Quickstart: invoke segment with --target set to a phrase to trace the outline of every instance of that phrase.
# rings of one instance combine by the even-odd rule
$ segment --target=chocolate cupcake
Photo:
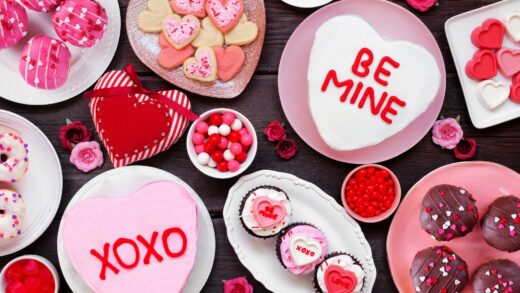
[[[447,184],[443,184],[432,187],[425,195],[422,202],[420,217],[420,221],[423,229],[435,239],[439,241],[447,241],[464,236],[469,233],[478,222],[479,216],[478,210],[475,204],[475,200],[470,192],[462,188]]]
[[[483,235],[486,242],[491,246],[502,251],[514,252],[520,250],[520,200],[518,197],[512,196],[504,196],[497,199],[490,205],[488,211],[483,218],[481,223]]]
[[[336,252],[326,256],[316,269],[314,276],[314,285],[317,293],[347,292],[358,293],[364,288],[365,273],[361,263],[353,256],[347,253],[341,252]]]
[[[260,186],[248,192],[242,202],[239,212],[241,222],[246,231],[253,236],[260,238],[268,238],[279,234],[289,223],[292,212],[292,205],[287,195],[282,189],[272,186]]]
[[[324,234],[317,228],[311,224],[303,223],[293,223],[283,230],[279,236],[276,247],[278,259],[284,268],[296,275],[305,275],[313,272],[316,266],[323,261],[325,256],[327,253],[328,245]]]
[[[410,271],[411,276],[416,292],[427,293],[429,292],[434,293],[442,292],[449,293],[461,292],[468,282],[468,268],[466,262],[449,248],[445,246],[436,246],[427,248],[418,252],[413,260]]]
[[[515,262],[505,259],[495,259],[480,265],[473,277],[473,289],[475,293],[504,292],[520,292],[520,267]]]

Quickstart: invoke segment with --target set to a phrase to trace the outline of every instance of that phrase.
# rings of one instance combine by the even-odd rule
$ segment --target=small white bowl
[[[208,111],[200,115],[199,119],[192,123],[191,127],[189,128],[186,141],[188,154],[190,159],[197,169],[208,176],[219,179],[228,179],[239,175],[245,171],[252,163],[256,155],[258,142],[255,130],[251,122],[243,115],[235,110],[224,108],[216,108]],[[192,137],[195,131],[196,126],[199,121],[207,121],[212,113],[224,113],[226,112],[232,112],[243,124],[243,125],[253,137],[253,142],[250,149],[247,154],[247,159],[241,164],[239,169],[235,172],[221,172],[214,168],[202,165],[197,160],[198,155],[195,151],[193,142],[192,141]]]
[[[55,289],[54,293],[58,293],[59,291],[60,280],[58,272],[53,264],[47,259],[37,255],[23,255],[12,260],[8,263],[2,269],[0,273],[0,288],[2,292],[5,292],[6,287],[5,280],[5,275],[7,270],[10,266],[16,262],[27,259],[32,259],[41,263],[48,268],[52,275],[55,283]]]

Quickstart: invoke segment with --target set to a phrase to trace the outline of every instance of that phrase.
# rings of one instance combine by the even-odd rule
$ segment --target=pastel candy
[[[104,7],[94,0],[65,0],[56,10],[52,17],[54,28],[59,37],[63,40],[75,46],[83,48],[91,47],[102,39],[108,23],[108,17]]]
[[[27,32],[27,27],[28,21],[27,14],[24,8],[16,2],[11,0],[0,0],[0,49],[7,48],[11,47],[17,44],[22,38],[26,36]]]
[[[173,69],[183,64],[185,60],[193,55],[194,51],[193,47],[190,45],[188,45],[183,48],[179,50],[173,47],[166,38],[162,32],[159,36],[159,42],[161,50],[157,58],[159,65],[167,69]]]
[[[56,8],[60,3],[62,1],[58,0],[21,0],[22,3],[28,8],[35,11],[42,12],[49,12]]]
[[[31,38],[23,49],[22,55],[20,60],[19,69],[21,75],[28,84],[34,87],[42,89],[55,89],[63,85],[67,80],[70,68],[71,54],[67,46],[62,41],[46,36],[41,35]]]
[[[227,81],[231,80],[234,76],[240,72],[243,66],[245,60],[245,56],[244,52],[242,48],[237,46],[230,46],[224,49],[224,48],[218,46],[214,46],[213,50],[215,54],[217,62],[217,74],[219,79],[223,81]]]

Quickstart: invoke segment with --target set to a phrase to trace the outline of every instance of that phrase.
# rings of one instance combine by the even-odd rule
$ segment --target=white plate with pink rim
[[[195,263],[187,283],[183,290],[184,293],[196,292],[200,292],[204,286],[211,272],[215,256],[216,245],[215,236],[212,220],[206,206],[196,192],[186,183],[174,175],[166,171],[152,167],[142,166],[128,166],[110,170],[95,177],[80,188],[71,200],[66,208],[65,213],[73,207],[77,203],[90,197],[103,194],[109,194],[115,196],[124,196],[138,189],[145,184],[151,182],[159,180],[167,180],[178,184],[187,189],[194,199],[197,204],[198,210],[198,231],[197,254]],[[60,224],[57,240],[57,248],[59,261],[62,272],[67,283],[73,292],[89,293],[93,292],[77,272],[74,268],[64,248],[62,236],[62,225]]]
[[[28,170],[24,177],[12,184],[0,184],[0,187],[14,190],[21,194],[24,199],[26,206],[26,212],[21,235],[8,240],[0,239],[0,256],[4,256],[18,251],[26,247],[31,244],[41,236],[50,225],[58,209],[62,194],[63,179],[62,174],[61,165],[55,150],[50,142],[43,132],[32,123],[26,119],[16,114],[4,110],[0,110],[0,132],[12,132],[18,135],[28,144],[29,154],[29,163]]]
[[[480,129],[490,127],[520,117],[520,104],[515,103],[508,99],[504,103],[493,110],[489,110],[481,103],[477,93],[477,86],[478,82],[469,78],[465,72],[466,65],[473,55],[478,49],[473,44],[471,40],[471,34],[474,29],[481,25],[486,20],[490,18],[494,18],[504,21],[505,15],[512,12],[520,13],[520,1],[516,0],[505,0],[490,5],[455,16],[446,21],[445,25],[445,29],[448,41],[457,70],[472,123],[475,127]],[[520,49],[520,43],[514,43],[508,36],[504,36],[503,47],[515,49]],[[509,87],[512,81],[498,72],[497,76],[491,79],[504,83]]]
[[[239,216],[239,209],[244,196],[251,190],[258,186],[269,185],[277,187],[286,192],[293,206],[293,213],[291,217],[291,222],[306,222],[314,225],[324,232],[329,246],[328,253],[337,252],[347,252],[356,257],[361,263],[366,274],[364,287],[361,292],[371,292],[376,278],[376,269],[372,255],[371,248],[360,227],[333,198],[328,195],[315,185],[290,174],[267,170],[263,170],[242,177],[230,189],[223,211],[223,215],[227,231],[227,236],[241,263],[251,272],[253,276],[269,290],[275,292],[311,293],[315,291],[312,280],[313,274],[305,276],[296,276],[283,268],[276,255],[276,237],[265,239],[256,238],[247,233],[241,223]]]
[[[100,42],[91,48],[83,49],[67,44],[72,56],[70,73],[67,82],[60,88],[53,90],[45,90],[34,88],[25,82],[19,72],[18,66],[22,49],[31,37],[42,34],[58,39],[52,24],[52,13],[37,12],[27,9],[29,21],[28,35],[15,46],[11,48],[0,50],[0,93],[0,97],[17,103],[31,105],[44,105],[53,104],[67,100],[80,94],[94,84],[108,67],[114,57],[119,41],[121,26],[121,16],[118,1],[110,0],[97,0],[105,8],[108,16],[108,25],[104,35]]]

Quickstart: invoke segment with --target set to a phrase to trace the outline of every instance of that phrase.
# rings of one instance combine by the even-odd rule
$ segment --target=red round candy
[[[239,132],[237,131],[231,131],[229,135],[228,136],[228,140],[231,142],[238,142],[240,140],[241,136]]]
[[[223,157],[223,152],[219,150],[215,150],[215,152],[214,150],[212,154],[211,152],[211,158],[217,163],[223,160],[224,156]]]
[[[208,121],[209,125],[211,125],[220,126],[223,122],[223,118],[221,114],[217,113],[213,113],[215,114],[210,115],[209,122]]]
[[[11,265],[10,265],[6,271],[5,278],[5,279],[7,283],[11,283],[17,281],[21,281],[24,275],[23,274],[23,269],[20,263],[21,262],[16,262]]]
[[[209,136],[208,141],[215,146],[218,146],[220,144],[221,140],[221,138],[219,134],[214,133]]]
[[[235,156],[235,160],[236,160],[240,163],[244,163],[242,162],[246,161],[247,157],[246,151],[245,153],[244,151],[239,154]]]
[[[22,264],[23,268],[23,274],[26,276],[35,276],[39,275],[40,268],[39,266],[39,262],[35,260],[31,259],[27,259],[29,260],[24,260]]]
[[[24,285],[26,289],[30,292],[40,292],[40,291],[43,287],[42,281],[41,281],[40,277],[36,276],[32,276],[34,277],[26,277],[23,282]]]
[[[22,282],[16,281],[18,282],[14,282],[7,285],[6,289],[6,293],[29,293],[29,291],[24,285]]]
[[[206,141],[204,144],[204,151],[209,154],[211,154],[214,150],[215,152],[216,146],[211,143],[212,142]]]
[[[228,162],[226,161],[219,161],[221,162],[217,163],[217,169],[221,172],[227,172],[228,170]]]

